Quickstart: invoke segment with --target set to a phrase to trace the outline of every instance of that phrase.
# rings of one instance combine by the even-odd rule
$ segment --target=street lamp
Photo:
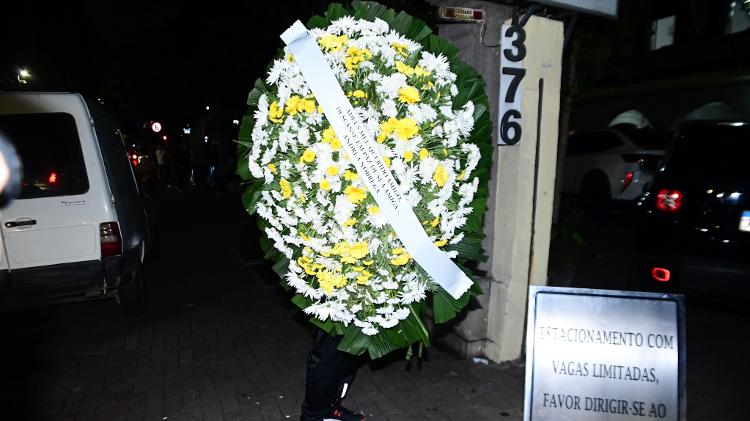
[[[27,84],[31,76],[27,69],[23,68],[21,70],[20,68],[17,77],[17,79],[20,84]]]

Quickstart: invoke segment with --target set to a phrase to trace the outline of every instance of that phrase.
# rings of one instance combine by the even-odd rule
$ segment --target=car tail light
[[[662,282],[669,282],[671,277],[671,272],[667,269],[659,267],[653,267],[651,270],[651,276],[655,281]]]
[[[100,223],[100,235],[101,251],[102,257],[108,257],[120,255],[122,251],[122,241],[120,233],[119,226],[117,222]]]
[[[627,188],[632,182],[634,178],[634,172],[630,171],[626,173],[625,177],[622,182],[623,182],[623,187],[622,185],[621,193],[625,191]]]
[[[48,178],[48,182],[51,184],[53,184],[57,182],[57,180],[58,176],[56,172],[51,172]]]
[[[656,199],[656,208],[660,211],[666,213],[674,213],[678,212],[681,208],[683,199],[683,194],[678,190],[665,189],[661,189],[658,193]]]

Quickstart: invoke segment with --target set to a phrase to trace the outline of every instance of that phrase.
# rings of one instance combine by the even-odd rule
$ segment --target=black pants
[[[302,406],[300,421],[322,421],[337,401],[341,398],[345,383],[350,385],[361,362],[361,358],[336,349],[343,336],[332,337],[322,330],[315,328],[313,348],[308,355],[307,365],[305,399]]]

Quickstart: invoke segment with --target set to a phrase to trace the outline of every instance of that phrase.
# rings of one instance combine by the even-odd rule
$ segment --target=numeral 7
[[[514,103],[517,91],[521,81],[525,75],[526,69],[523,68],[505,67],[502,70],[502,74],[507,75],[513,76],[510,82],[508,90],[506,92],[505,103]]]

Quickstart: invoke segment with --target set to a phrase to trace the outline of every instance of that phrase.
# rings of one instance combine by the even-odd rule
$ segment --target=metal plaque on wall
[[[525,401],[524,421],[556,420],[686,420],[685,388],[685,345],[684,300],[683,295],[619,291],[531,286],[529,293],[527,334]]]

